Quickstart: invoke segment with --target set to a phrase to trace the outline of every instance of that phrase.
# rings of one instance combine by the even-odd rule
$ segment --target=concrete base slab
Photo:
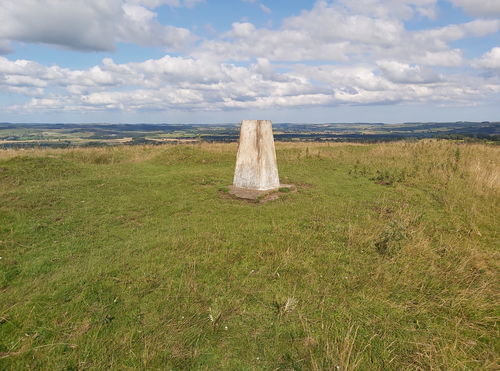
[[[236,198],[247,200],[253,202],[264,202],[271,201],[277,199],[282,195],[288,193],[296,191],[296,186],[289,184],[280,184],[280,187],[274,189],[268,190],[260,190],[244,188],[237,187],[233,185],[229,186],[229,194]]]

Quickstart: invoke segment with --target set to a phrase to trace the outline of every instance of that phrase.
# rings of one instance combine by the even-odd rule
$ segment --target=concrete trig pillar
[[[277,189],[280,187],[276,157],[271,121],[267,120],[243,120],[241,124],[240,135],[233,185],[235,187],[263,191]]]

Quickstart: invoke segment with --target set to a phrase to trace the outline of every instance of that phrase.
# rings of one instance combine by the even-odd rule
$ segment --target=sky
[[[424,121],[500,121],[500,0],[185,0],[0,0],[0,122],[153,123],[212,123],[238,122],[244,119],[269,119],[275,122],[385,122],[390,123]]]

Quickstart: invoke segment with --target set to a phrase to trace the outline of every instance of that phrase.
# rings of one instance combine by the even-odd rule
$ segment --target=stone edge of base
[[[244,188],[236,187],[233,185],[228,186],[228,193],[234,197],[241,199],[259,202],[259,201],[264,200],[270,196],[275,195],[281,193],[293,192],[297,190],[296,186],[292,184],[280,184],[280,186],[276,188],[268,190],[259,190]],[[283,192],[284,189],[287,189],[287,191]],[[272,199],[279,198],[277,197]]]

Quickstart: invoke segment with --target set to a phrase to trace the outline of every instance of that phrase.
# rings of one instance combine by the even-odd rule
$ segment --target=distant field
[[[239,135],[239,124],[204,125],[134,124],[18,124],[0,123],[0,148],[23,148],[42,147],[61,148],[77,146],[95,146],[129,144],[152,144],[198,142],[236,142]],[[391,141],[405,139],[442,138],[458,140],[496,142],[500,141],[500,122],[456,122],[444,123],[410,123],[394,124],[372,123],[347,123],[301,124],[277,123],[273,124],[275,140],[289,142],[353,142],[368,142]]]
[[[316,370],[498,370],[499,352],[499,285],[500,147],[495,145],[426,140],[375,144],[335,143],[276,143],[281,182],[298,185],[298,192],[284,194],[280,200],[263,204],[249,203],[229,198],[224,188],[231,183],[236,153],[236,143],[217,144],[147,145],[93,148],[0,150],[0,369],[38,369],[61,370],[93,369]]]

